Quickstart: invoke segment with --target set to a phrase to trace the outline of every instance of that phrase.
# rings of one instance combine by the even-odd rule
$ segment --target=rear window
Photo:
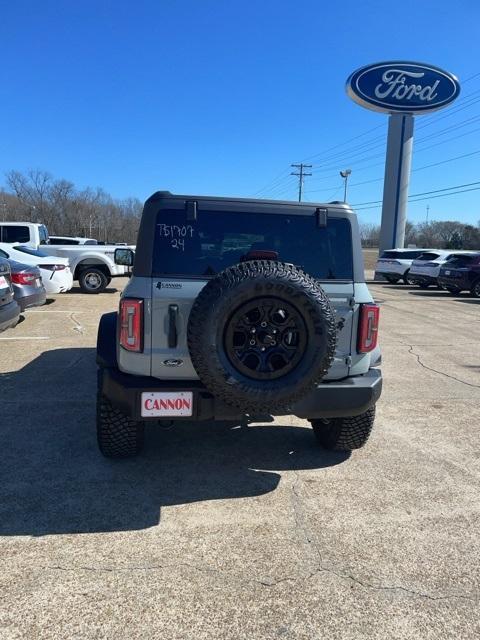
[[[420,251],[403,251],[387,250],[389,251],[384,251],[380,257],[382,258],[395,259],[399,259],[410,260],[415,259],[423,253]]]
[[[429,253],[423,253],[416,258],[420,261],[432,261],[438,258],[440,254],[431,252]]]
[[[52,245],[78,245],[81,243],[77,240],[68,238],[51,238],[50,236],[49,243]]]
[[[158,213],[155,237],[153,263],[153,271],[156,276],[164,275],[209,277],[236,263],[261,256],[261,252],[270,252],[269,257],[298,266],[314,277],[321,279],[353,279],[353,265],[351,229],[348,219],[330,218],[326,227],[317,227],[315,216],[255,213],[199,212],[196,221],[188,222],[184,211],[162,211]]]
[[[2,227],[2,241],[8,243],[12,243],[19,242],[21,243],[30,241],[30,237],[29,228],[25,226],[17,225],[6,226],[8,225]]]
[[[475,263],[479,260],[480,254],[478,255],[452,255],[447,262],[448,262],[448,266],[467,266],[470,264]]]

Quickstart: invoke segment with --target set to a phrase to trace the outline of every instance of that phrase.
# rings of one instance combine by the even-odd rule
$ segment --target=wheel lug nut
[[[254,333],[256,333],[256,329],[254,328],[252,328],[251,331],[252,335]]]
[[[262,329],[263,328],[267,327],[267,323],[266,322],[262,322],[261,325]]]
[[[261,347],[261,350],[262,352],[266,350],[266,348],[265,347]]]
[[[250,340],[250,345],[253,346],[256,344],[255,340]]]

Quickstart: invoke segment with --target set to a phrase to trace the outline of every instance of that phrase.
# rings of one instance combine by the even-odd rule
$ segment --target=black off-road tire
[[[216,397],[246,413],[264,413],[289,409],[319,383],[330,368],[335,350],[337,337],[335,316],[327,296],[316,280],[293,265],[273,261],[252,260],[230,267],[208,282],[197,298],[191,311],[188,326],[188,346],[194,368],[207,389]],[[239,370],[230,358],[226,338],[229,322],[244,305],[267,298],[272,299],[293,309],[302,319],[302,339],[306,340],[307,348],[303,350],[301,358],[292,369],[273,379],[266,373],[264,378],[257,379]]]
[[[106,288],[108,284],[108,278],[102,270],[94,267],[83,268],[78,277],[79,285],[83,293],[92,294],[98,294],[103,292]]]
[[[480,298],[480,279],[475,280],[472,285],[470,291],[472,296],[476,298]]]
[[[144,442],[144,423],[140,422],[134,421],[113,406],[109,400],[101,391],[101,378],[102,372],[100,369],[98,373],[99,379],[99,388],[97,394],[97,414],[96,418],[97,434],[97,440],[100,451],[106,458],[125,458],[134,456],[141,452]]]
[[[318,419],[310,421],[317,440],[322,447],[329,450],[348,451],[363,447],[366,443],[369,437],[373,427],[375,416],[375,405],[364,413],[357,416],[349,417],[326,419]]]

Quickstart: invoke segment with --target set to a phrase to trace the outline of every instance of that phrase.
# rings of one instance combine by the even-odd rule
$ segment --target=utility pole
[[[347,200],[347,188],[348,178],[351,174],[352,173],[351,169],[345,169],[347,170],[340,171],[340,175],[344,180],[344,201],[346,204]]]
[[[303,170],[306,168],[312,168],[312,165],[308,164],[300,163],[298,164],[291,164],[291,167],[297,168],[300,170],[297,172],[291,172],[291,175],[298,176],[299,178],[298,197],[298,201],[301,202],[302,200],[302,195],[304,183],[304,178],[307,176],[311,176],[312,174],[311,172],[307,173]]]
[[[428,204],[426,207],[426,223],[428,224],[429,215],[429,211],[430,207]]]

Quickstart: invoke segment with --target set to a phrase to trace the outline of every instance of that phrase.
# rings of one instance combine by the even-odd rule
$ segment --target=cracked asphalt
[[[479,604],[480,552],[480,477],[478,428],[480,415],[480,303],[469,298],[376,283],[370,287],[381,306],[381,339],[385,385],[372,438],[365,448],[349,456],[319,451],[308,424],[291,416],[243,428],[230,424],[192,424],[166,431],[148,427],[146,452],[136,460],[109,462],[98,455],[95,438],[95,340],[99,315],[117,306],[118,291],[90,297],[74,291],[56,297],[53,303],[28,312],[19,327],[0,335],[1,404],[0,525],[0,638],[230,639],[409,638],[480,638]]]

